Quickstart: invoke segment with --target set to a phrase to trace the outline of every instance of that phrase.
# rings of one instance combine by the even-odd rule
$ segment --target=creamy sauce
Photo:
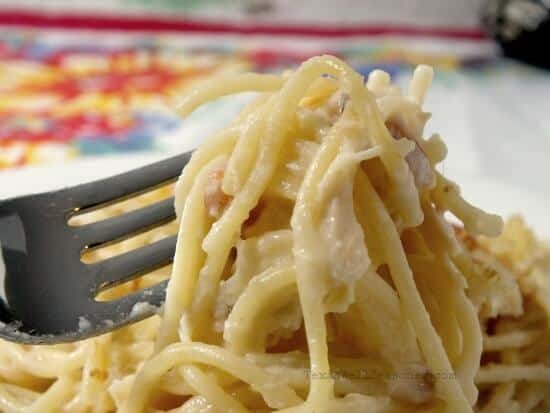
[[[256,276],[269,268],[287,266],[292,264],[293,258],[291,253],[292,237],[291,231],[286,230],[268,232],[260,237],[255,237],[244,240],[240,240],[237,245],[237,257],[233,274],[229,279],[221,283],[215,310],[215,327],[217,331],[223,331],[225,321],[230,310],[251,280]]]
[[[91,325],[90,321],[85,317],[79,317],[78,326],[79,332],[83,332],[91,329],[92,326]]]
[[[370,261],[364,241],[362,228],[355,218],[353,203],[353,189],[350,183],[346,183],[341,186],[338,192],[330,201],[321,224],[321,236],[326,246],[326,251],[330,264],[333,277],[344,282],[353,282],[366,273],[370,265]]]
[[[133,306],[131,311],[130,314],[130,318],[139,317],[149,314],[152,312],[157,312],[158,308],[155,306],[147,302],[138,302]]]

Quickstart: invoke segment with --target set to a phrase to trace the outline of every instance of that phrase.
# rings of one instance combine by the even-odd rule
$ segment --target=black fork
[[[81,255],[84,250],[105,245],[148,230],[173,220],[175,216],[172,198],[117,216],[99,222],[81,226],[69,226],[68,219],[80,211],[102,207],[140,194],[176,180],[191,156],[189,152],[166,160],[106,179],[57,191],[0,201],[0,240],[5,268],[4,280],[0,269],[0,338],[27,344],[50,344],[78,340],[97,335],[151,316],[162,307],[165,297],[166,281],[113,301],[99,302],[94,299],[100,291],[132,279],[172,262],[177,237],[169,237],[143,247],[96,263],[88,264],[81,262]]]

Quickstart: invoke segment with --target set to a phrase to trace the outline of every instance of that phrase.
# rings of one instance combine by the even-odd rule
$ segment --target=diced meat
[[[463,227],[456,225],[452,225],[456,236],[469,251],[472,251],[481,247],[478,241],[475,237],[469,235]]]
[[[204,190],[204,200],[207,213],[212,217],[217,219],[221,216],[226,207],[229,203],[232,197],[223,192],[222,187],[222,183],[224,175],[224,167],[220,167],[212,170],[209,174],[209,178]]]
[[[411,134],[407,133],[401,122],[392,118],[386,121],[386,126],[393,138],[397,140],[405,138],[414,141],[416,145],[413,151],[408,154],[405,158],[414,177],[417,188],[421,191],[432,188],[435,183],[435,174],[426,155]]]
[[[394,139],[398,140],[407,137],[405,132],[403,128],[399,122],[393,119],[389,119],[391,120],[386,121],[386,126],[388,130]]]
[[[207,213],[214,219],[219,219],[233,198],[233,197],[223,192],[222,185],[226,165],[224,164],[210,171],[207,182],[204,189],[204,202]],[[265,203],[261,199],[256,206],[251,210],[248,217],[242,225],[242,234],[245,239],[252,235],[247,232],[260,218],[263,210],[265,209]]]

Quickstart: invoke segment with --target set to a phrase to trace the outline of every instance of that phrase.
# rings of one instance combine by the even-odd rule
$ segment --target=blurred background
[[[0,0],[0,198],[74,184],[119,172],[195,147],[210,133],[224,126],[250,96],[220,100],[181,120],[172,110],[182,95],[194,82],[219,73],[245,70],[274,71],[292,67],[311,56],[327,52],[345,59],[366,76],[374,67],[387,70],[398,83],[406,83],[416,63],[431,64],[437,76],[425,106],[433,114],[426,133],[440,132],[449,147],[449,155],[442,172],[463,184],[465,194],[484,207],[503,214],[523,211],[539,232],[550,236],[550,187],[547,182],[550,147],[550,73],[548,67],[549,16],[550,0],[211,0]]]

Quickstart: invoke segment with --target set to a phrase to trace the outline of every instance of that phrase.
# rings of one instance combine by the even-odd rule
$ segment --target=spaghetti
[[[213,80],[195,89],[179,108],[183,116],[211,99],[248,90],[260,93],[229,127],[197,149],[175,187],[178,222],[106,250],[105,254],[122,252],[177,230],[178,238],[173,266],[107,292],[106,300],[158,281],[171,273],[163,314],[100,337],[74,344],[35,348],[0,342],[0,411],[7,413],[35,412],[126,412],[170,411],[175,413],[284,411],[289,412],[529,412],[540,406],[550,406],[550,352],[548,346],[550,303],[550,257],[517,217],[508,222],[501,236],[501,220],[466,203],[456,185],[435,170],[447,151],[438,134],[424,140],[422,131],[429,116],[421,108],[433,75],[430,67],[418,66],[406,93],[393,84],[386,72],[373,71],[365,84],[361,76],[335,57],[323,56],[308,60],[299,68],[282,76],[247,74]],[[450,212],[465,225],[454,229],[442,215]]]

